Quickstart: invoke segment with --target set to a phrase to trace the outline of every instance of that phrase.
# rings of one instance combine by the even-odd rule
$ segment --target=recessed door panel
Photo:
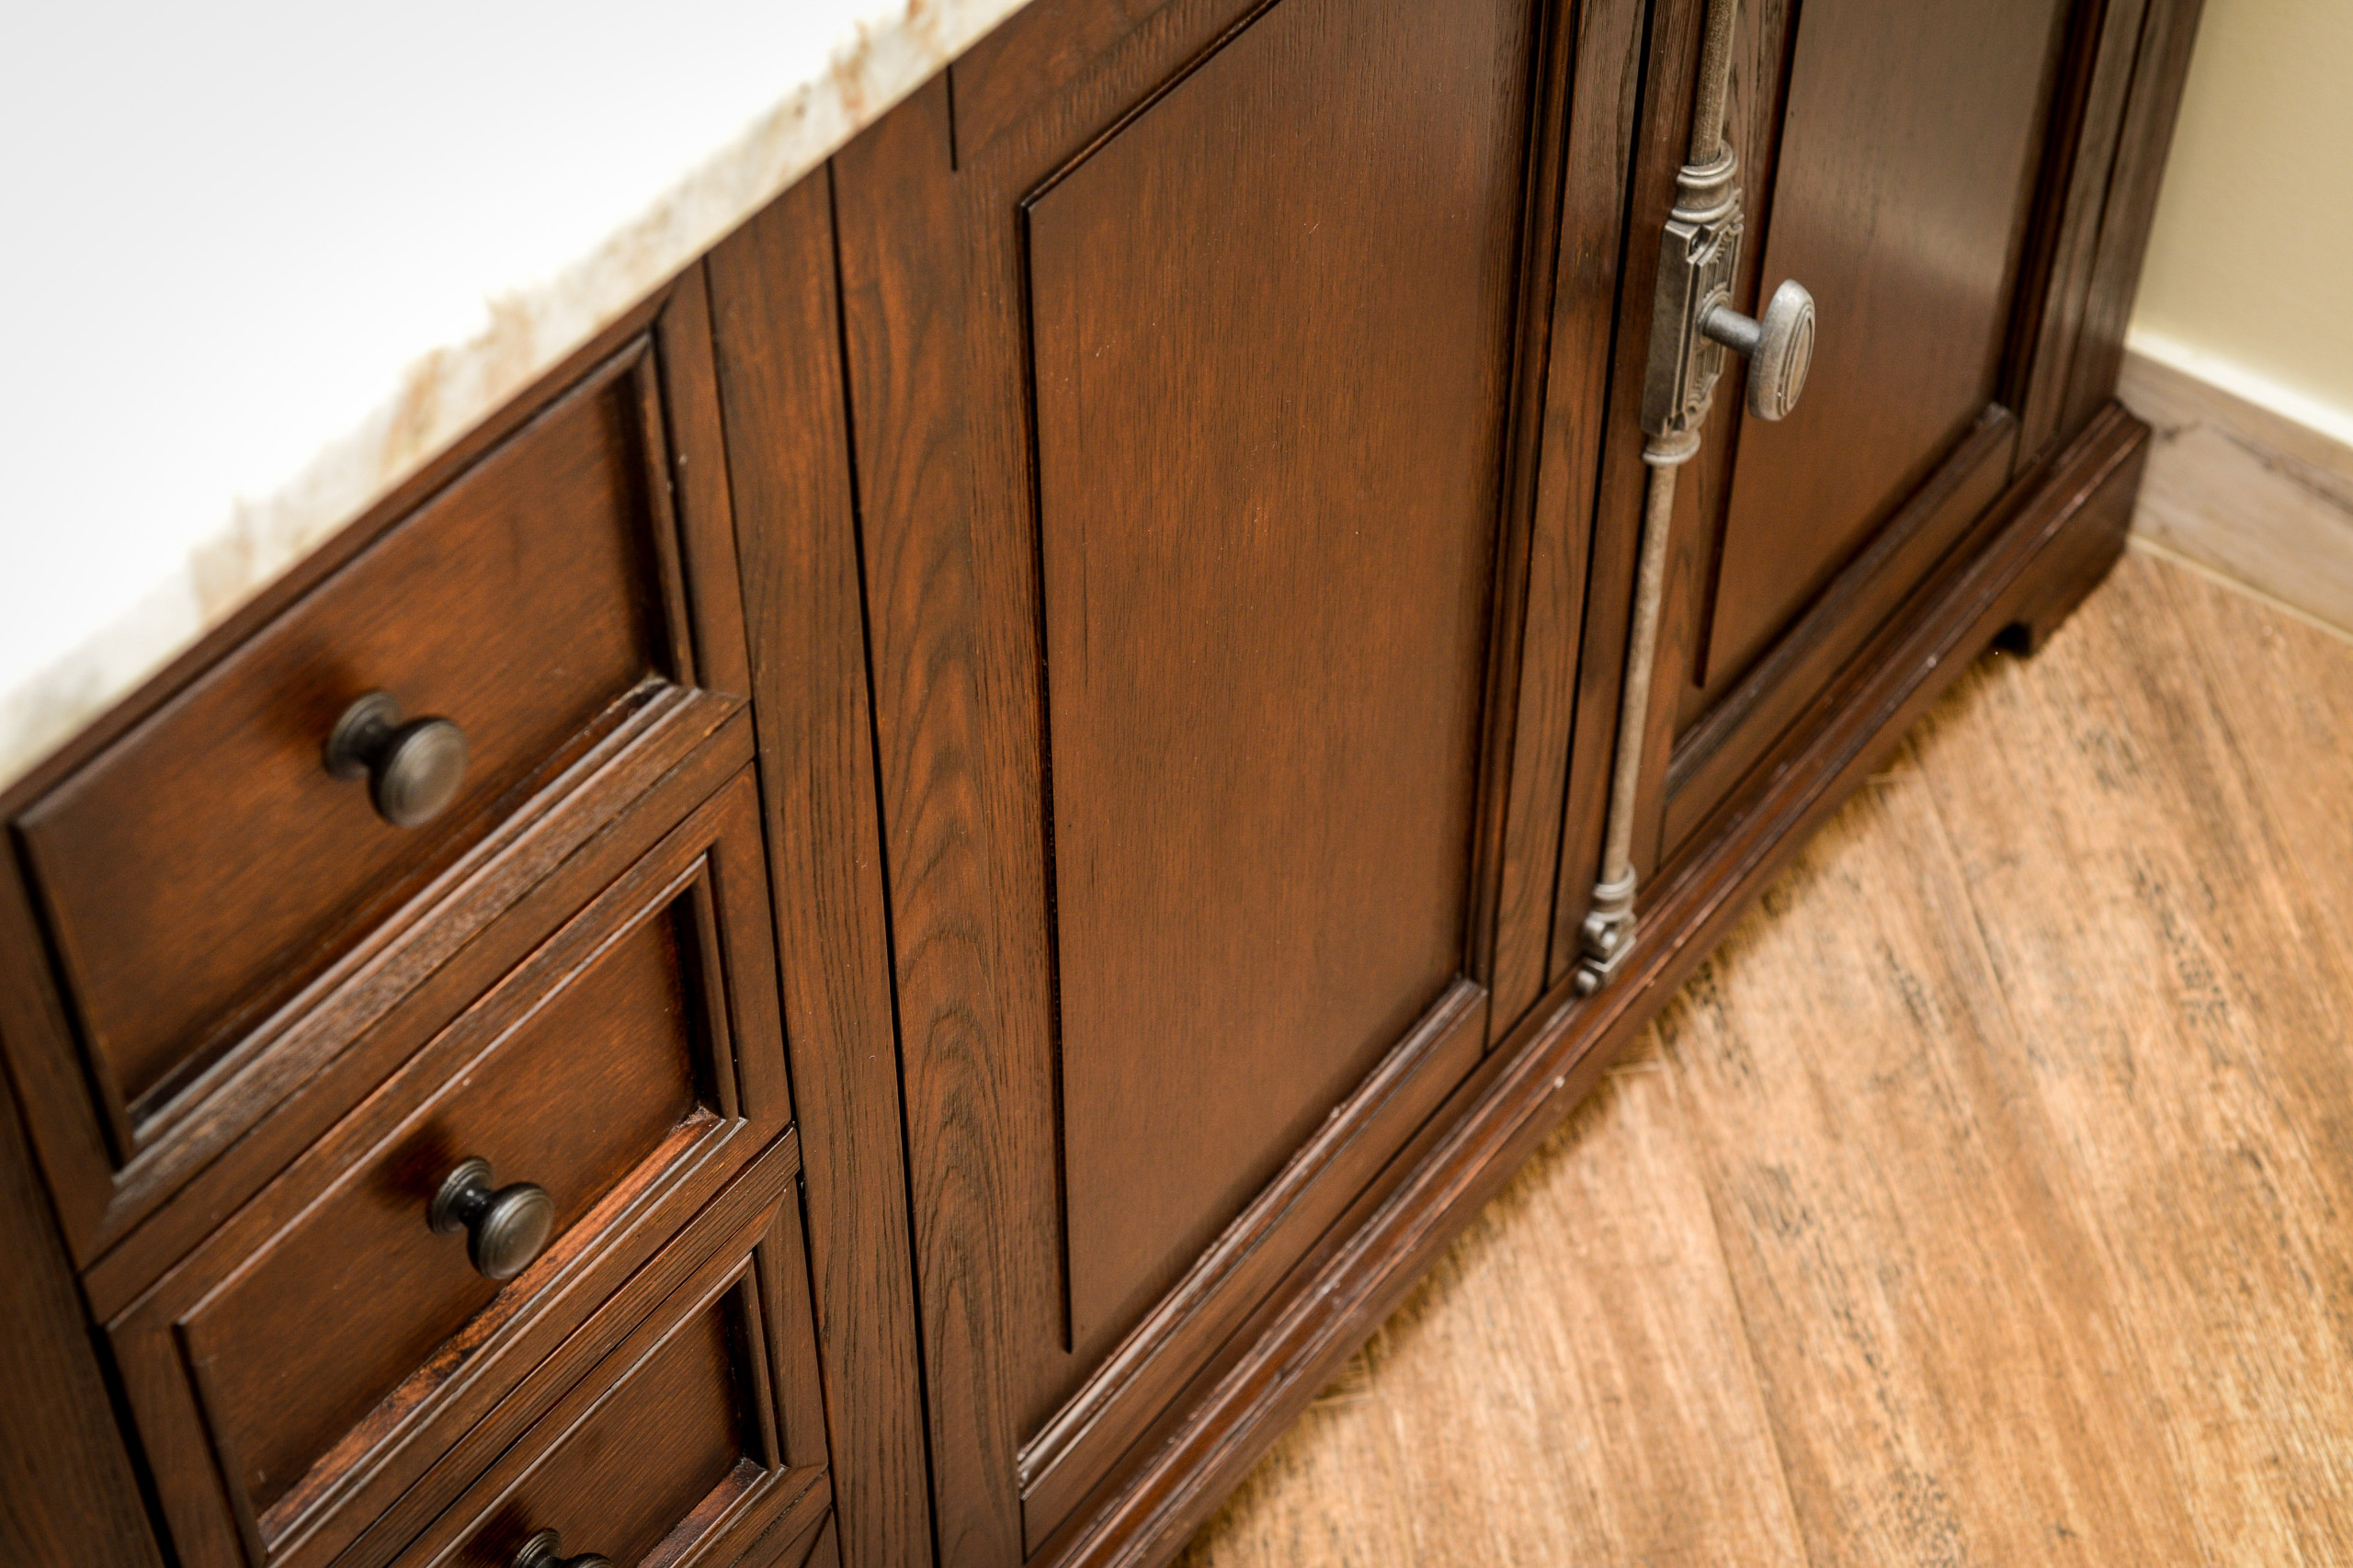
[[[1955,6],[1945,0],[1811,0],[1802,8],[1766,230],[1764,288],[1794,277],[1814,293],[1822,324],[1812,376],[1798,409],[1778,426],[1747,419],[1741,426],[1703,682],[1712,690],[1737,677],[1972,426],[1995,392],[2011,306],[2010,280],[2032,191],[2041,99],[2061,0],[2012,0]]]
[[[1471,1068],[1487,1041],[1487,988],[1474,960],[1490,665],[1518,324],[1537,9],[1529,0],[1186,0],[1074,16],[1083,0],[1045,0],[836,157],[835,181],[926,1351],[937,1526],[944,1562],[1015,1563],[1067,1525]]]
[[[1460,967],[1499,440],[1517,149],[1487,134],[1499,105],[1506,17],[1483,6],[1467,24],[1402,28],[1394,7],[1347,0],[1286,0],[1028,204],[1073,1338],[1080,1348],[1129,1326],[1445,989]]]

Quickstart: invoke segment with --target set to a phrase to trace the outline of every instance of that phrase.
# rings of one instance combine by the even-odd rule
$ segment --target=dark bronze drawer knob
[[[429,1209],[430,1226],[438,1233],[468,1233],[468,1255],[473,1267],[486,1278],[502,1281],[521,1272],[540,1253],[549,1238],[554,1216],[553,1201],[544,1188],[528,1181],[493,1190],[491,1163],[478,1155],[461,1161],[444,1179]]]
[[[563,1555],[560,1533],[553,1529],[541,1529],[527,1540],[512,1561],[511,1568],[611,1568],[609,1560],[600,1554],[587,1553],[568,1557]]]
[[[463,781],[468,752],[462,732],[452,721],[433,715],[402,722],[398,702],[381,689],[358,698],[340,715],[324,749],[327,769],[337,778],[369,779],[371,801],[381,818],[397,827],[412,827],[431,820],[451,803]]]

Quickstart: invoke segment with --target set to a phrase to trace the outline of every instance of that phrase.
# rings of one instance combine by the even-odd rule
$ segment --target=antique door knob
[[[538,1531],[526,1541],[512,1561],[511,1568],[612,1568],[608,1559],[597,1553],[583,1553],[569,1557],[563,1556],[559,1531],[550,1528]]]
[[[521,1272],[538,1256],[549,1238],[554,1216],[553,1203],[546,1189],[533,1183],[519,1183],[493,1190],[491,1163],[478,1155],[462,1160],[444,1179],[428,1210],[428,1223],[437,1233],[468,1233],[468,1256],[474,1268],[487,1278],[502,1281]]]
[[[356,699],[338,719],[324,748],[327,770],[339,778],[369,778],[372,801],[381,817],[395,826],[412,827],[431,820],[451,802],[462,783],[467,761],[467,746],[461,730],[447,718],[429,716],[402,722],[398,702],[388,693],[379,689]]]
[[[1707,337],[1750,358],[1746,402],[1750,412],[1760,419],[1777,422],[1791,411],[1802,393],[1810,367],[1815,335],[1815,304],[1809,291],[1793,279],[1784,281],[1774,293],[1761,321],[1745,316],[1721,302],[1709,306],[1699,317],[1699,327]]]

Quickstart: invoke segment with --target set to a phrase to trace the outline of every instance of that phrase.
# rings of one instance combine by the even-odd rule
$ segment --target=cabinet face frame
[[[835,1504],[825,1550],[858,1568],[927,1562],[934,1555],[900,1081],[854,496],[836,291],[831,169],[805,177],[720,244],[708,260],[718,368],[743,572],[762,797],[797,1127],[803,1153],[810,1272],[824,1377]]]
[[[1039,1152],[1054,1109],[1029,1105],[1003,1062],[1012,1050],[977,1003],[961,1066],[943,1079],[926,1060],[923,1017],[902,1017],[911,1201],[926,1313],[937,1536],[947,1562],[1016,1562],[1054,1545],[1178,1412],[1186,1391],[1215,1377],[1282,1291],[1403,1170],[1392,1156],[1536,997],[1547,934],[1584,588],[1583,525],[1593,451],[1575,407],[1547,415],[1548,382],[1586,398],[1600,387],[1610,335],[1622,178],[1643,17],[1638,3],[1532,6],[1513,94],[1516,226],[1506,282],[1484,652],[1477,681],[1465,924],[1452,984],[1238,1217],[1099,1361],[1060,1351],[1060,1368],[1021,1367],[1015,1328],[1066,1312],[1039,1286],[1066,1269],[1050,1225],[994,1217],[1051,1210],[1055,1179]],[[970,661],[989,703],[1043,704],[1021,675],[1033,630],[982,631],[1000,595],[1023,603],[1042,590],[1026,562],[961,519],[1002,472],[1035,486],[1029,439],[973,405],[1001,392],[964,393],[972,365],[1029,332],[1017,221],[1038,193],[1277,8],[1259,0],[1181,0],[1142,17],[1096,0],[1063,0],[1023,11],[835,158],[832,173],[862,547],[885,805],[892,806],[894,712],[950,700],[907,695],[943,664]],[[1020,832],[1021,763],[990,754],[976,720],[960,740],[932,735],[918,748],[942,769],[969,768],[972,826],[915,825],[904,801],[889,830],[898,962],[939,945],[907,892],[923,879],[976,888],[1005,873],[976,870],[973,841]],[[1031,984],[971,958],[966,994]],[[1490,978],[1510,963],[1513,1014],[1490,1006]],[[907,517],[926,519],[919,547],[890,542]],[[913,653],[891,641],[920,625],[933,644]],[[1027,954],[1037,937],[974,937]],[[991,921],[1023,921],[968,892]]]

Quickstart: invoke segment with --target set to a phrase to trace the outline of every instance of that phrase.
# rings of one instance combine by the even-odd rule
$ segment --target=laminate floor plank
[[[2144,1376],[2209,1562],[2338,1563],[2353,1561],[2353,1266],[2343,1243],[2353,1201],[2353,1140],[2346,1136],[2348,989],[2342,938],[2312,890],[2311,865],[2275,814],[2263,776],[2280,770],[2344,803],[2352,781],[2341,744],[2297,757],[2290,728],[2254,685],[2214,680],[2182,610],[2216,587],[2145,556],[2130,557],[2029,675],[1977,675],[1964,701],[1941,707],[1913,744],[1972,760],[1931,773],[1998,987],[2038,1057],[2037,1089],[2062,1132],[2121,1290],[2115,1304],[2144,1357]],[[2260,762],[2242,743],[2266,737]]]
[[[1192,1543],[1187,1568],[1276,1563],[2353,1563],[2353,643],[2138,551],[2032,661],[1995,660],[1969,672],[1663,1013],[1655,1033],[1471,1228],[1358,1361]]]
[[[1654,1055],[1637,1051],[1486,1210],[1189,1550],[1188,1568],[1289,1568],[1291,1564],[1461,1564],[1603,1562],[1769,1568],[1803,1562],[1672,1077]]]
[[[1812,1564],[2177,1563],[2198,1555],[2167,1456],[2147,1439],[2155,1413],[2135,1375],[2135,1351],[2104,1307],[2114,1292],[2055,1128],[2035,1096],[2036,1065],[1986,980],[1974,925],[1926,778],[1946,762],[1935,746],[1907,753],[1836,819],[1661,1017],[1668,1060],[1677,1067]]]

